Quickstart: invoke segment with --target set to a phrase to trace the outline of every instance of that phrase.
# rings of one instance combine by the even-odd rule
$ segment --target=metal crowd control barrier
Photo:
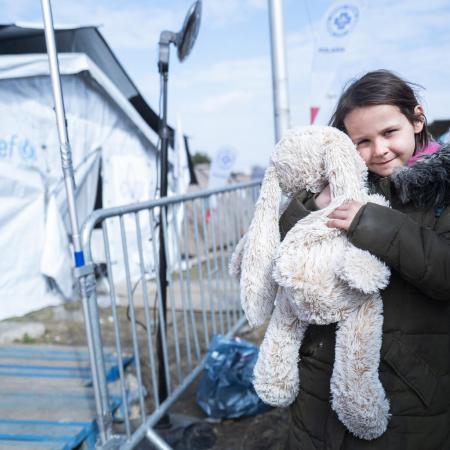
[[[88,343],[90,352],[99,431],[99,448],[131,449],[145,437],[158,449],[171,448],[154,432],[153,427],[201,372],[208,345],[215,334],[232,335],[245,323],[239,300],[238,283],[228,275],[229,259],[239,239],[248,228],[261,182],[250,182],[230,186],[217,190],[204,191],[118,207],[94,211],[84,224],[82,234],[86,263],[89,270],[80,277]],[[93,268],[97,259],[92,241],[94,228],[101,229],[109,286],[110,320],[100,320],[99,297]],[[163,313],[159,278],[158,237],[160,208],[162,208],[167,262],[167,314]],[[113,385],[107,384],[103,351],[103,344],[115,347],[118,360],[119,381]],[[158,371],[162,372],[168,395],[163,402],[160,398]],[[122,366],[125,354],[133,355],[133,366],[127,369]],[[134,391],[130,385],[131,371],[136,381]],[[157,349],[157,330],[164,330],[159,338],[159,353]],[[134,403],[130,404],[130,396],[134,396]]]

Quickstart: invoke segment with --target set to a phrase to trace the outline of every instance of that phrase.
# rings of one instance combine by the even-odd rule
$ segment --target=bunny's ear
[[[247,238],[247,234],[244,235],[239,241],[231,257],[229,265],[229,274],[239,280],[241,276],[241,268],[243,256],[245,245]]]
[[[324,161],[325,175],[330,185],[332,198],[341,197],[358,200],[366,191],[367,173],[367,168],[351,140],[346,134],[335,128],[328,127],[326,135],[324,139]]]
[[[244,246],[242,258],[240,286],[241,290],[241,303],[249,323],[252,326],[260,326],[271,314],[277,289],[277,285],[272,277],[273,259],[277,248],[280,242],[280,235],[278,221],[281,196],[281,191],[274,167],[271,165],[266,171],[258,200],[256,204],[254,216],[249,228]]]

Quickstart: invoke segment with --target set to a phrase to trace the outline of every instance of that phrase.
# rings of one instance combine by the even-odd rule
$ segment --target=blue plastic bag
[[[256,394],[252,384],[253,369],[258,355],[258,348],[254,345],[239,338],[226,338],[219,335],[214,337],[209,347],[205,363],[203,376],[197,389],[197,403],[208,416],[215,418],[235,418],[254,415],[271,410],[270,406],[263,403]]]

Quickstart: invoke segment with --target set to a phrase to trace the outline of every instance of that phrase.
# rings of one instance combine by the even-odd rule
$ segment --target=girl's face
[[[412,125],[398,107],[390,105],[374,105],[372,106],[354,108],[345,118],[344,123],[348,134],[356,146],[358,151],[368,167],[370,171],[383,177],[390,176],[395,168],[405,165],[414,152],[415,148],[415,135],[423,130],[423,121],[417,121]],[[418,105],[415,110],[415,114],[423,114],[422,106]]]

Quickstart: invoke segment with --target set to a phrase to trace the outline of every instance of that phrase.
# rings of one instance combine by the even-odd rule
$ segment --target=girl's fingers
[[[343,230],[348,231],[349,227],[355,216],[359,210],[362,206],[362,204],[358,202],[353,201],[344,204],[332,211],[328,216],[328,220],[326,225],[331,228],[335,228]]]
[[[363,204],[359,202],[354,201],[351,201],[344,203],[335,209],[338,210],[342,210],[342,211],[355,209],[359,209]]]
[[[348,230],[349,224],[347,220],[333,219],[331,219],[327,221],[326,226],[330,228],[335,228],[344,230]]]
[[[343,204],[336,208],[336,210],[348,210],[350,205],[346,203]]]
[[[331,219],[345,219],[348,215],[348,213],[349,212],[336,209],[336,210],[333,211],[327,216]]]

